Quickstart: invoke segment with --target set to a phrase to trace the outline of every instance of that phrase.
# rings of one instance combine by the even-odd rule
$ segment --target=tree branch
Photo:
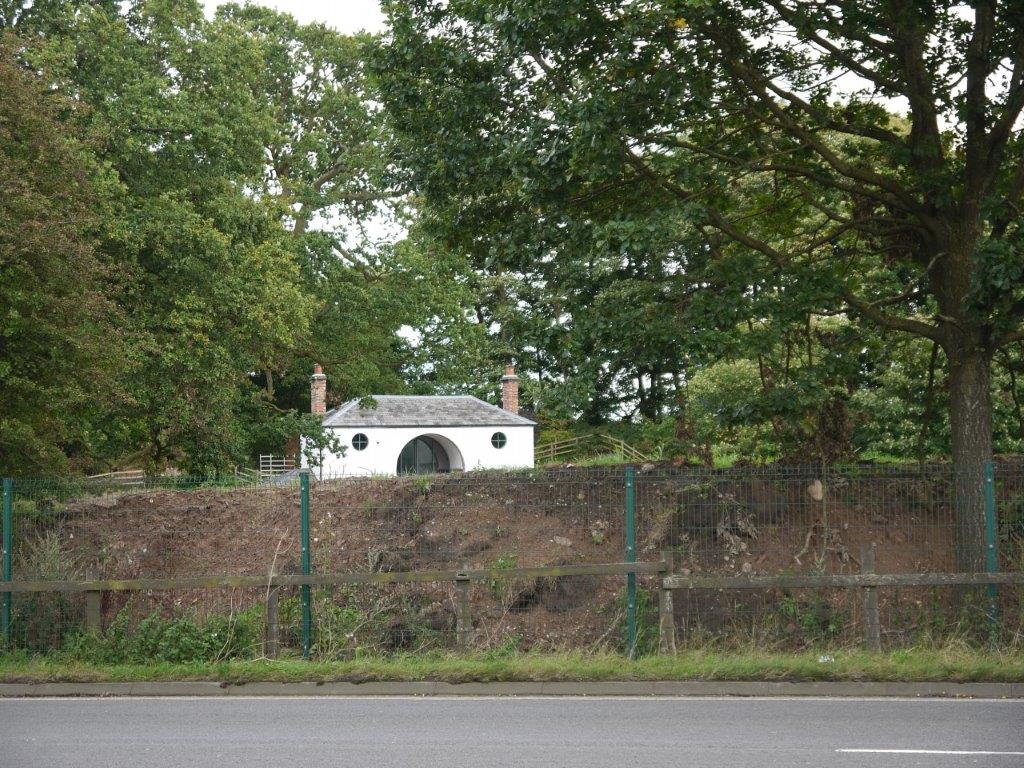
[[[1024,34],[1021,34],[1016,53],[1016,58],[1008,87],[1003,113],[994,124],[989,134],[987,142],[984,174],[985,178],[982,194],[986,194],[998,177],[998,170],[1004,159],[1012,130],[1024,108]]]
[[[986,83],[990,70],[990,50],[994,31],[995,5],[991,0],[975,0],[975,26],[966,52],[965,121],[965,189],[963,204],[971,216],[980,205],[982,192],[986,185],[986,170],[989,142],[986,133],[986,111],[987,101],[985,91]]]
[[[813,181],[823,186],[877,201],[884,205],[898,206],[897,201],[877,189],[853,183],[850,179],[844,180],[827,176],[815,169],[790,163],[772,161],[753,164],[743,159],[704,147],[685,140],[667,136],[655,137],[658,141],[726,162],[734,166],[754,171],[777,172],[800,176]]]
[[[876,304],[864,300],[856,296],[849,289],[843,288],[842,295],[846,302],[858,312],[881,327],[902,331],[931,339],[941,345],[945,340],[945,335],[940,327],[913,318],[891,315],[880,310]]]
[[[901,65],[903,69],[906,86],[904,93],[910,103],[912,122],[909,144],[917,150],[911,154],[911,161],[918,171],[931,172],[943,163],[943,149],[936,106],[924,57],[927,46],[925,32],[919,24],[908,30],[903,24],[905,16],[915,12],[909,7],[896,2],[897,13],[888,17],[893,29],[892,36],[897,49],[902,55]]]
[[[809,23],[801,24],[797,14],[780,2],[769,0],[768,4],[775,9],[779,16],[795,29],[815,42],[819,47],[828,52],[851,71],[856,73],[880,87],[886,88],[895,93],[901,93],[901,88],[899,83],[869,68],[827,39],[818,34]]]
[[[764,109],[770,113],[779,127],[811,149],[838,173],[848,178],[882,189],[890,194],[901,208],[916,215],[924,216],[925,212],[922,206],[895,180],[866,168],[848,163],[832,150],[816,135],[791,117],[769,93],[769,89],[787,92],[762,74],[755,72],[743,62],[751,60],[751,51],[746,43],[735,30],[717,30],[709,27],[709,33],[723,49],[725,66],[740,80],[745,83]]]
[[[1013,331],[1007,332],[996,341],[995,348],[998,349],[1007,345],[1021,341],[1024,341],[1024,326]]]

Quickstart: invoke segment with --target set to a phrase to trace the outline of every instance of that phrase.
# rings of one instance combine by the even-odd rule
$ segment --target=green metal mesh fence
[[[497,575],[468,586],[468,624],[459,636],[457,585],[449,578],[399,583],[308,587],[310,657],[323,658],[455,648],[461,643],[475,649],[626,649],[631,610],[626,576],[591,575],[502,578],[500,573],[518,568],[619,562],[627,558],[626,468],[568,468],[509,473],[486,472],[406,477],[343,478],[309,483],[309,566],[313,574],[493,570]],[[675,574],[762,575],[797,573],[863,573],[869,547],[878,573],[952,572],[957,564],[959,478],[945,465],[709,469],[644,465],[635,470],[635,559],[648,563],[668,554]],[[294,474],[262,484],[159,478],[135,486],[44,478],[12,481],[11,573],[15,581],[253,576],[302,573],[300,481]],[[10,597],[9,646],[38,652],[60,648],[112,658],[222,658],[303,653],[304,588],[247,587],[103,591],[98,608],[99,636],[84,592],[13,593]],[[675,624],[681,645],[736,644],[797,648],[861,643],[865,605],[861,589],[675,590]],[[947,638],[1021,644],[1021,588],[975,589],[921,587],[877,590],[883,645],[893,647]],[[993,515],[998,570],[1019,572],[1024,564],[1024,462],[999,462],[995,468]],[[636,652],[657,649],[658,576],[636,577],[635,610]],[[272,638],[267,638],[268,600],[273,590],[277,618]]]
[[[638,478],[641,559],[666,546],[673,552],[675,573],[700,575],[855,574],[867,572],[865,559],[873,558],[876,573],[937,573],[958,571],[958,488],[965,484],[949,465],[705,469],[641,472]],[[855,642],[863,638],[864,612],[861,589],[729,590],[679,590],[674,603],[681,636],[688,643],[721,642],[771,644],[788,647]],[[941,638],[992,639],[991,602],[978,591],[940,586],[877,590],[883,645],[904,645]],[[1020,509],[1024,501],[1024,463],[1003,461],[995,466],[995,503],[988,512],[995,520],[993,543],[998,556],[995,570],[1020,571],[1024,565],[1024,531]],[[998,632],[1003,642],[1021,642],[1021,588],[1001,588],[996,596],[1000,617]],[[975,527],[983,532],[986,513],[982,493],[971,493],[966,512],[979,521]]]

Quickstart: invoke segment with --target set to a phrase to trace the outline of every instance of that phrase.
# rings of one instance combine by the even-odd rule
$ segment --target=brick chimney
[[[502,393],[501,400],[503,409],[511,413],[518,415],[519,411],[519,378],[515,373],[514,366],[510,364],[506,367],[505,372],[501,379],[501,389]]]
[[[315,364],[311,378],[311,386],[310,390],[311,404],[311,414],[322,416],[326,414],[326,403],[327,387],[326,378],[320,364]]]

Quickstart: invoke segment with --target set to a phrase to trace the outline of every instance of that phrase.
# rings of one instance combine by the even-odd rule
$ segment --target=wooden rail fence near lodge
[[[349,584],[380,584],[454,581],[456,598],[456,631],[459,648],[469,648],[472,632],[472,621],[469,588],[470,582],[599,575],[662,575],[659,585],[659,648],[662,653],[674,653],[676,645],[676,629],[673,608],[673,591],[685,589],[741,590],[783,588],[849,588],[862,590],[865,610],[865,642],[870,650],[880,649],[880,627],[877,588],[893,587],[950,586],[1024,585],[1024,572],[873,574],[873,547],[864,552],[865,572],[857,574],[800,574],[761,576],[753,575],[682,575],[673,573],[673,553],[665,550],[660,561],[510,568],[382,572],[350,572],[323,574],[286,574],[263,576],[221,576],[116,580],[39,581],[2,581],[2,593],[86,593],[86,629],[98,633],[102,628],[101,609],[103,592],[265,587],[267,591],[265,655],[273,658],[277,653],[278,621],[278,590],[286,586],[331,586]]]
[[[626,461],[643,462],[649,462],[650,458],[637,449],[620,439],[606,434],[588,434],[538,445],[535,450],[535,460],[542,464],[570,458],[575,455],[583,448],[592,446],[602,449],[609,450],[622,456]]]

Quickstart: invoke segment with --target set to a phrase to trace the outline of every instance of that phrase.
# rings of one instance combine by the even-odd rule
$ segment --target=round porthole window
[[[362,433],[356,433],[352,439],[352,445],[355,450],[362,451],[369,445],[368,437]]]
[[[491,442],[494,447],[498,449],[502,448],[506,445],[507,441],[506,435],[502,432],[495,432],[491,438]]]

